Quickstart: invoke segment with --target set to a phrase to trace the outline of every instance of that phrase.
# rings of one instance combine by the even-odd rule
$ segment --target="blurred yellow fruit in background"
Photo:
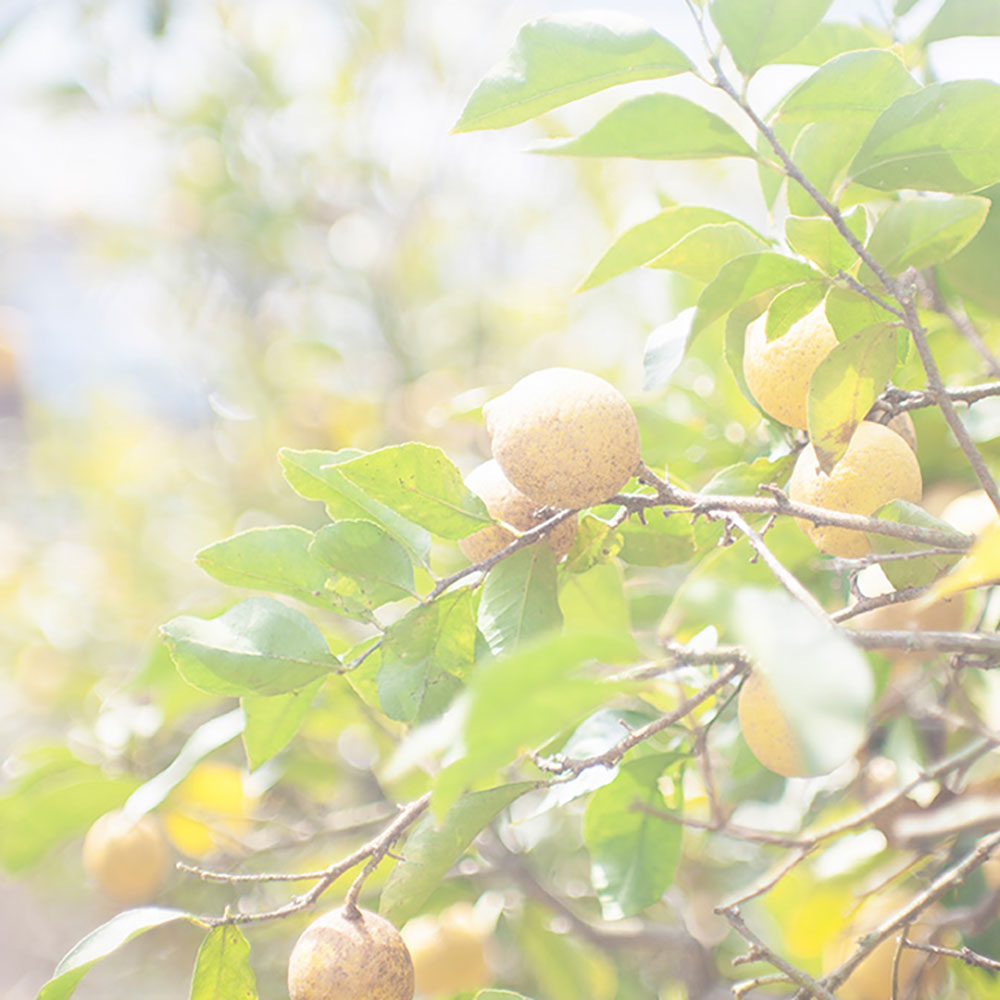
[[[476,467],[466,478],[466,485],[483,500],[491,516],[508,524],[520,531],[526,531],[543,522],[549,515],[538,515],[539,505],[527,497],[509,482],[495,460],[490,460]],[[459,541],[459,546],[471,563],[485,559],[506,547],[516,536],[500,525],[491,525],[476,532]],[[577,519],[574,515],[555,527],[546,537],[545,541],[559,559],[569,551],[577,532]]]
[[[195,766],[170,794],[167,801],[170,807],[163,817],[168,836],[180,852],[191,857],[202,858],[221,848],[233,848],[250,829],[250,818],[256,806],[256,798],[245,793],[242,770],[228,763],[205,761]]]
[[[466,903],[456,903],[435,915],[427,914],[412,919],[402,928],[401,933],[412,957],[415,975],[416,992],[419,996],[434,997],[449,997],[457,993],[477,990],[488,985],[491,977],[485,949],[487,936],[477,920],[472,906]]]
[[[535,504],[575,510],[597,504],[616,494],[636,471],[640,460],[639,430],[635,416],[625,397],[606,380],[587,372],[565,368],[549,368],[525,376],[507,392],[483,405],[483,413],[494,457],[508,480]]]
[[[767,679],[757,671],[752,671],[744,683],[738,697],[738,716],[743,736],[752,753],[762,765],[774,772],[787,777],[811,775],[804,760],[799,742],[771,688]]]
[[[863,421],[857,427],[844,454],[828,475],[820,469],[812,445],[807,445],[799,455],[788,483],[787,494],[792,501],[843,512],[868,516],[889,500],[900,499],[915,503],[921,500],[922,486],[920,467],[912,450],[900,435],[878,423]],[[871,550],[863,532],[828,526],[818,526],[800,519],[801,528],[823,553],[846,558],[859,558]]]
[[[807,400],[810,380],[819,365],[839,342],[825,314],[825,304],[821,304],[797,321],[781,336],[769,342],[766,337],[767,312],[747,326],[743,362],[744,376],[751,393],[762,409],[772,417],[790,426],[803,429],[807,428]]]
[[[133,905],[150,902],[166,882],[170,852],[159,823],[154,816],[148,814],[134,820],[120,809],[105,814],[95,821],[86,834],[82,852],[84,867],[104,894],[117,901]]]

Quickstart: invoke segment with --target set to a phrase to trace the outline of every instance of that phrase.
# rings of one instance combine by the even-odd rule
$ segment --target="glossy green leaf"
[[[479,593],[469,588],[462,588],[445,594],[429,604],[418,606],[388,627],[383,641],[381,665],[377,677],[380,706],[390,718],[405,722],[421,721],[434,716],[444,709],[460,686],[459,679],[474,663],[477,631],[476,616]]]
[[[712,0],[709,8],[712,20],[740,70],[749,75],[790,49],[806,37],[819,23],[830,6],[832,0]]]
[[[415,596],[413,569],[410,558],[403,546],[378,525],[366,520],[340,520],[318,530],[309,552],[316,563],[334,571],[324,590],[336,607],[340,603],[349,615],[359,607],[369,611],[389,602]]]
[[[828,199],[833,199],[846,174],[847,169],[869,130],[866,122],[815,122],[802,128],[792,149],[792,158],[804,175],[818,191]],[[826,216],[812,196],[798,183],[790,179],[787,184],[787,200],[790,213],[799,216]]]
[[[876,222],[867,249],[890,275],[898,275],[909,267],[920,269],[937,264],[955,255],[978,233],[986,219],[991,204],[988,198],[973,196],[957,196],[944,199],[913,198],[889,206]],[[865,266],[859,276],[864,283],[875,283],[875,275]]]
[[[702,225],[676,243],[667,251],[652,260],[645,266],[675,271],[700,282],[707,282],[716,276],[723,265],[735,257],[765,249],[766,243],[745,226],[737,221]]]
[[[964,554],[960,551],[953,553],[941,553],[913,558],[887,561],[880,564],[888,579],[896,589],[928,585],[952,569]],[[939,530],[955,537],[956,542],[962,542],[963,535],[947,523],[935,517],[918,505],[901,500],[893,500],[876,510],[873,516],[886,520]],[[874,552],[881,554],[893,554],[927,550],[927,543],[917,542],[872,533],[866,535]]]
[[[477,835],[504,809],[521,796],[535,787],[533,782],[519,782],[466,794],[456,800],[438,822],[429,814],[421,818],[407,837],[402,849],[403,859],[392,869],[381,892],[378,912],[398,926],[420,912],[423,905],[466,851]]]
[[[658,327],[651,332],[646,342],[643,360],[644,378],[643,387],[646,391],[661,388],[669,383],[684,357],[689,339],[694,310],[692,308],[683,311],[672,320]]]
[[[622,764],[615,780],[591,796],[584,815],[583,837],[591,857],[591,878],[601,904],[604,920],[615,920],[634,915],[660,900],[672,881],[680,853],[682,829],[680,825],[652,815],[637,806],[666,811],[667,805],[657,783],[664,770],[678,760],[675,754],[656,754]]]
[[[597,286],[613,278],[645,264],[668,249],[693,230],[707,224],[739,221],[727,213],[707,207],[682,205],[669,208],[655,216],[634,226],[623,233],[597,263],[578,290],[583,291]]]
[[[791,286],[778,293],[768,305],[765,323],[765,337],[767,341],[777,339],[789,330],[793,324],[813,310],[824,299],[825,289],[821,286],[810,283]]]
[[[854,334],[842,341],[823,359],[810,380],[807,407],[809,434],[820,466],[827,474],[844,453],[857,426],[867,413],[890,379],[897,363],[897,327],[889,323],[883,323]]]
[[[828,292],[825,305],[826,316],[838,338],[842,342],[862,330],[890,320],[891,315],[870,299],[858,292],[844,286],[836,286]]]
[[[558,605],[555,556],[547,546],[533,545],[520,550],[498,564],[487,575],[479,608],[479,627],[493,652],[497,654],[511,652],[524,641],[560,628],[561,616]]]
[[[199,566],[218,580],[234,586],[265,590],[288,595],[313,605],[328,607],[330,602],[323,594],[329,572],[309,553],[314,534],[298,526],[277,526],[250,529],[200,550],[195,557]]]
[[[892,42],[891,35],[868,24],[855,24],[836,22],[821,22],[805,38],[791,49],[771,61],[775,63],[810,65],[818,66],[843,53],[854,50],[888,47]]]
[[[434,534],[448,539],[460,539],[492,522],[483,502],[465,486],[460,472],[440,448],[416,442],[386,447],[340,464],[335,469],[371,497]]]
[[[629,614],[624,587],[624,577],[621,566],[617,561],[597,564],[585,572],[562,574],[559,584],[558,601],[566,632],[582,632],[603,631],[623,636],[631,635]]]
[[[381,525],[411,553],[417,562],[425,564],[430,550],[430,536],[428,532],[370,496],[340,473],[336,466],[366,454],[356,449],[345,449],[335,452],[315,450],[299,451],[286,448],[279,451],[279,457],[285,477],[293,489],[303,497],[325,503],[331,520],[351,518],[369,519]]]
[[[781,104],[780,113],[782,120],[806,123],[824,122],[857,123],[870,126],[896,99],[920,89],[902,62],[894,53],[879,49],[866,49],[843,53],[820,67],[790,93]]]
[[[991,36],[1000,35],[1000,7],[995,0],[945,0],[925,31],[922,39],[925,45],[943,39],[964,36]]]
[[[331,653],[320,631],[304,615],[270,598],[251,598],[236,605],[224,614],[212,620],[183,615],[161,626],[161,635],[180,674],[193,686],[213,694],[235,696],[250,694],[279,694],[296,690],[339,668],[340,662]]]
[[[698,301],[692,325],[692,337],[732,310],[735,306],[769,292],[773,294],[776,290],[803,283],[823,283],[822,275],[806,264],[779,253],[763,252],[740,257],[724,265],[717,277],[704,288]]]
[[[737,463],[721,470],[699,491],[704,494],[719,495],[755,495],[761,485],[774,485],[781,486],[786,480],[795,461],[795,454],[789,454],[773,460],[765,457],[755,459],[751,462]]]
[[[714,158],[731,156],[756,157],[755,152],[727,122],[691,101],[675,95],[659,93],[637,97],[623,103],[603,117],[589,130],[578,137],[537,148],[536,152],[557,155],[679,160]]]
[[[245,716],[245,724],[242,736],[249,767],[255,769],[270,760],[290,743],[301,726],[323,681],[319,678],[301,689],[273,696],[245,695],[240,699]]]
[[[786,239],[793,250],[815,262],[827,275],[835,276],[839,270],[849,271],[859,258],[828,217],[801,217],[792,215],[787,218],[785,224]],[[852,234],[863,244],[867,234],[867,219],[863,209],[858,207],[844,216],[844,220]]]
[[[761,590],[745,587],[730,595],[733,624],[737,640],[747,648],[757,669],[766,679],[782,713],[794,735],[807,769],[825,774],[851,757],[865,740],[875,691],[871,672],[864,654],[844,635],[782,590]]]
[[[106,957],[128,942],[141,934],[171,922],[184,920],[197,924],[199,919],[192,914],[180,910],[154,907],[146,907],[123,911],[81,939],[62,959],[57,966],[53,976],[41,989],[35,1000],[67,1000],[73,993],[82,978],[96,962]]]
[[[511,126],[588,95],[630,81],[668,77],[692,69],[690,61],[675,45],[638,19],[620,12],[595,12],[544,17],[523,26],[507,59],[491,71],[475,89],[453,130],[458,132]]]
[[[212,928],[202,943],[197,954],[191,985],[190,1000],[258,1000],[255,975],[250,964],[250,945],[240,928],[232,923]]]
[[[961,80],[927,86],[894,102],[877,120],[850,167],[849,175],[855,182],[884,191],[907,189],[968,193],[1000,181],[1000,85],[987,80]]]
[[[471,676],[468,685],[468,708],[463,731],[464,755],[441,772],[436,781],[433,796],[435,813],[442,815],[462,792],[511,762],[524,751],[539,746],[590,713],[623,690],[623,685],[605,681],[581,668],[596,661],[611,663],[629,662],[636,652],[632,637],[575,633],[545,636],[518,649],[515,653],[481,664]]]

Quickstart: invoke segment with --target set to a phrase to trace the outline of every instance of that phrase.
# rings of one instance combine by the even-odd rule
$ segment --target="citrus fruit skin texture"
[[[147,902],[154,898],[166,881],[170,852],[159,823],[153,816],[146,814],[135,822],[119,809],[103,814],[88,830],[83,845],[83,863],[86,870],[104,894],[121,903],[138,904]]]
[[[758,672],[754,671],[748,676],[741,689],[738,698],[738,718],[743,736],[752,753],[763,766],[776,773],[786,777],[809,776],[812,772],[806,767],[797,739],[772,691],[768,681]]]
[[[496,460],[490,460],[475,468],[466,478],[466,485],[483,500],[491,516],[507,523],[520,531],[528,530],[547,520],[547,514],[538,515],[539,506],[514,487],[506,478]],[[459,547],[471,562],[477,562],[493,555],[515,540],[516,535],[499,525],[490,525],[459,541]],[[545,537],[545,542],[559,559],[569,551],[577,532],[577,520],[574,515],[558,525]]]
[[[790,500],[838,511],[868,516],[887,501],[898,499],[919,503],[923,491],[920,468],[914,453],[899,434],[880,424],[863,420],[858,426],[844,454],[828,475],[820,470],[813,446],[808,444],[799,455],[788,483],[787,492]],[[864,533],[830,526],[819,526],[800,520],[800,527],[823,553],[844,558],[858,558],[871,550]]]
[[[507,392],[483,406],[486,427],[491,439],[492,453],[508,480],[534,503],[564,509],[578,509],[600,503],[617,493],[635,472],[641,458],[638,425],[631,407],[619,391],[600,377],[587,372],[565,368],[549,368],[525,376]]]
[[[827,319],[823,303],[796,322],[781,336],[769,342],[766,338],[766,313],[747,326],[743,363],[744,377],[753,397],[768,415],[790,426],[803,429],[807,428],[807,399],[810,381],[817,367],[839,342]]]
[[[416,992],[419,997],[450,997],[456,993],[479,990],[489,984],[491,977],[485,950],[486,937],[478,925],[472,907],[466,903],[458,903],[447,908],[437,915],[426,914],[410,920],[400,931],[413,959]]]
[[[291,1000],[412,1000],[414,993],[414,975],[412,961],[400,934],[390,922],[370,911],[358,909],[353,920],[341,908],[327,912],[307,927],[295,944],[288,964],[288,987]]]
[[[894,958],[898,943],[898,931],[876,947],[835,991],[839,1000],[887,1000],[892,994],[892,978]],[[840,937],[824,950],[824,966],[831,969],[847,959],[857,947],[857,939],[870,932],[908,902],[908,896],[900,894],[872,900],[845,926]],[[929,997],[934,995],[934,983],[940,983],[943,971],[942,962],[925,963],[926,955],[912,949],[904,949],[899,964],[899,996]],[[908,938],[917,942],[927,943],[931,935],[931,928],[923,914],[908,930]],[[922,981],[916,992],[910,992],[918,975]]]

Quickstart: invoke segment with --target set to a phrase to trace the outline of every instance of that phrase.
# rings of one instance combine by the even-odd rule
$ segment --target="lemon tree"
[[[156,667],[185,691],[184,740],[122,774],[64,756],[27,764],[0,801],[0,865],[20,873],[77,846],[94,881],[127,905],[72,948],[37,992],[38,1000],[68,999],[92,967],[148,932],[198,934],[190,996],[257,996],[255,966],[295,1000],[434,997],[486,1000],[697,1000],[725,994],[864,999],[904,994],[974,1000],[997,992],[1000,889],[980,871],[1000,845],[995,820],[999,779],[998,426],[1000,309],[993,272],[1000,250],[1000,82],[938,77],[938,44],[969,36],[1000,38],[994,0],[896,1],[886,23],[836,20],[830,0],[712,0],[686,4],[691,30],[678,39],[624,11],[557,13],[528,22],[456,116],[453,135],[518,126],[555,171],[587,170],[596,184],[636,165],[657,210],[578,263],[582,296],[652,274],[671,302],[630,364],[644,385],[618,386],[564,351],[556,366],[526,350],[515,377],[462,387],[461,444],[390,439],[341,449],[282,447],[277,464],[299,517],[249,524],[200,550],[195,561],[229,598],[177,603],[159,621]],[[695,170],[704,203],[678,202],[668,192]],[[182,864],[167,879],[160,817]],[[977,519],[958,519],[951,504],[975,491]],[[130,824],[118,835],[105,817],[120,806]],[[756,98],[777,66],[773,100]],[[498,140],[490,157],[518,157]]]

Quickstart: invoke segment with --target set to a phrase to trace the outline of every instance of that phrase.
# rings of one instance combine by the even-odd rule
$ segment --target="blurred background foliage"
[[[489,453],[477,412],[482,402],[531,369],[562,363],[603,373],[637,402],[646,460],[697,487],[721,466],[766,455],[779,445],[720,363],[720,344],[706,337],[666,389],[642,395],[642,346],[648,333],[691,302],[691,289],[661,272],[633,273],[578,297],[572,292],[617,233],[674,200],[715,205],[769,228],[751,166],[550,160],[521,152],[540,137],[566,134],[601,108],[602,95],[523,127],[516,136],[448,134],[468,93],[526,20],[576,3],[480,0],[11,0],[0,14],[0,110],[6,149],[0,196],[0,777],[0,995],[29,1000],[70,945],[115,910],[86,884],[79,860],[79,838],[92,820],[170,762],[196,727],[225,708],[182,682],[155,639],[158,624],[179,613],[216,614],[237,599],[194,566],[196,550],[256,524],[321,524],[321,509],[296,497],[281,478],[277,448],[370,449],[411,438],[439,445],[466,471]],[[249,776],[238,744],[227,742],[175,789],[166,805],[168,831],[188,860],[220,857],[256,870],[320,867],[364,841],[386,816],[370,768],[391,756],[398,735],[373,722],[362,701],[339,685],[325,689],[292,751]],[[638,972],[630,988],[601,953],[582,949],[546,911],[526,903],[520,923],[509,929],[528,971],[506,970],[551,1000],[643,995]],[[150,935],[87,976],[77,996],[182,996],[198,935],[185,928]],[[586,879],[572,810],[520,824],[520,847],[531,846],[572,897]],[[279,996],[293,926],[261,927],[252,938],[261,996]],[[680,572],[652,570],[629,581],[634,623],[654,628]],[[963,463],[919,414],[925,481],[970,480]],[[685,886],[693,922],[707,924],[730,857],[702,857],[698,885]],[[213,913],[240,901],[237,892],[177,875],[164,896]],[[682,46],[692,32],[682,5],[637,2],[614,5],[647,17]],[[956,335],[936,332],[946,367],[966,379],[978,364]],[[1000,413],[987,402],[976,407],[977,438],[996,442]],[[773,904],[789,913],[814,904],[808,883]],[[779,67],[759,85],[782,93],[794,80],[795,68]],[[357,636],[330,625],[331,647],[345,650]],[[409,795],[405,774],[390,795]],[[842,3],[842,18],[867,4]],[[746,782],[767,780],[748,765]]]

